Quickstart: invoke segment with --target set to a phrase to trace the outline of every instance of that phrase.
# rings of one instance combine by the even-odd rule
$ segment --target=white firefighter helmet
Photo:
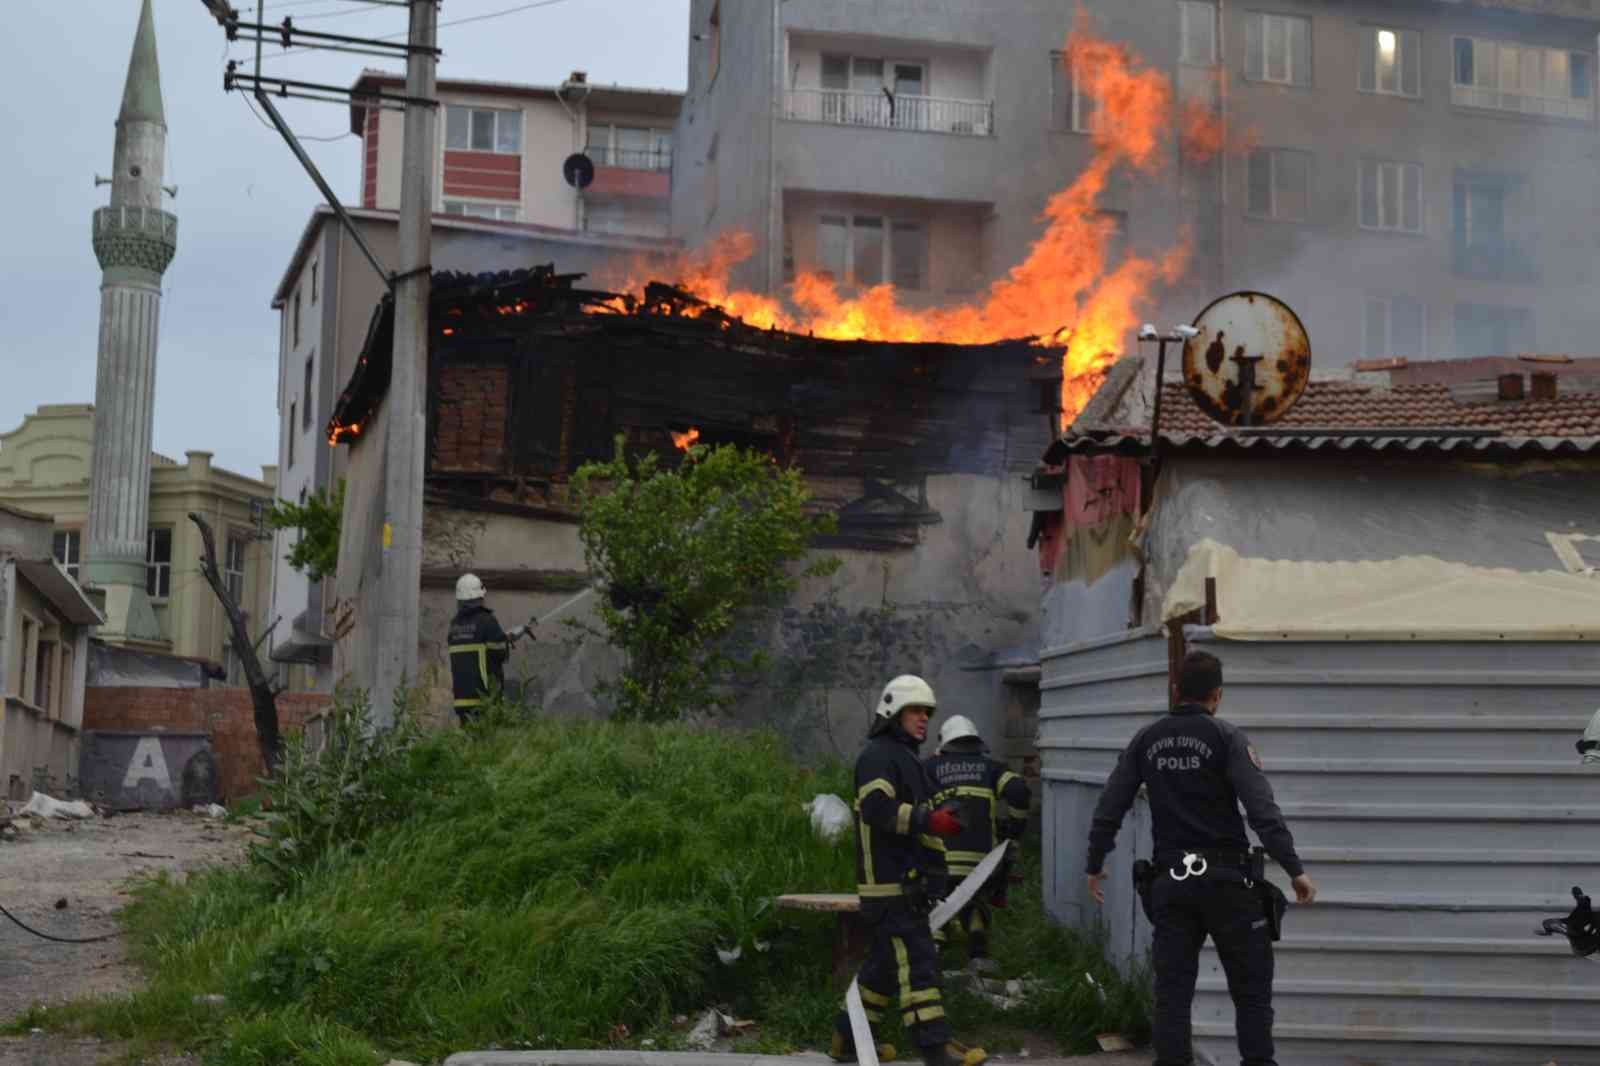
[[[485,589],[483,583],[475,574],[466,573],[459,578],[456,584],[455,598],[459,602],[464,602],[483,599],[485,595]]]
[[[1596,710],[1585,732],[1576,745],[1582,756],[1582,762],[1586,764],[1600,763],[1600,710]]]
[[[877,717],[885,721],[893,720],[907,706],[920,706],[934,709],[937,705],[934,691],[926,681],[914,675],[900,675],[887,682],[876,708]]]
[[[954,741],[965,738],[976,738],[981,740],[980,734],[975,725],[969,718],[959,714],[950,716],[940,727],[938,737],[940,751]]]

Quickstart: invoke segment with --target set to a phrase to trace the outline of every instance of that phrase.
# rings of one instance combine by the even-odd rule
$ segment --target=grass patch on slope
[[[162,1042],[202,1051],[209,1066],[372,1066],[393,1055],[424,1062],[472,1048],[579,1048],[681,1044],[674,1018],[717,1003],[759,1023],[762,1050],[789,1050],[825,1042],[841,991],[828,980],[832,919],[777,912],[767,901],[784,891],[848,891],[854,880],[851,848],[817,841],[803,807],[819,791],[849,796],[848,770],[837,765],[811,770],[792,762],[775,738],[696,731],[684,727],[503,721],[466,734],[449,730],[396,749],[362,782],[382,811],[357,838],[326,835],[323,845],[276,864],[263,861],[203,873],[181,884],[161,878],[141,884],[122,919],[150,983],[133,997],[29,1011],[12,1029],[42,1026],[132,1040],[134,1053]],[[1098,954],[1045,921],[1030,887],[1000,924],[995,947],[1003,962],[1046,977]],[[1108,1029],[1106,1007],[1066,985],[1004,1024],[1039,1022],[1079,1047],[1079,1033]],[[980,1000],[955,998],[956,1024],[990,1025],[999,1013]],[[309,800],[296,816],[310,826],[329,816]],[[742,950],[733,966],[718,961],[717,947]]]

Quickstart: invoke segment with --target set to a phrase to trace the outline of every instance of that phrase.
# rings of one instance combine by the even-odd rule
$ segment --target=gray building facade
[[[1205,161],[1185,152],[1175,107],[1166,167],[1147,177],[1119,169],[1100,198],[1131,254],[1161,255],[1188,229],[1193,249],[1184,277],[1139,308],[1144,318],[1187,322],[1215,295],[1245,287],[1272,291],[1301,313],[1323,365],[1377,357],[1586,350],[1598,204],[1593,191],[1595,55],[1600,12],[1581,0],[1397,3],[1278,0],[1247,6],[1209,0],[1138,0],[1086,5],[1098,34],[1124,45],[1173,82],[1177,101],[1198,103],[1218,115],[1227,150]],[[828,271],[848,286],[893,281],[912,307],[970,300],[1022,259],[1041,231],[1040,211],[1093,157],[1094,108],[1060,57],[1076,6],[1039,0],[1007,2],[692,0],[688,89],[679,123],[672,206],[674,232],[693,248],[731,229],[749,232],[757,250],[732,276],[739,286],[777,293],[798,271]]]

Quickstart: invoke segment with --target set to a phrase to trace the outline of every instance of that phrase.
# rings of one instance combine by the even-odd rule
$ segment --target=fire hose
[[[937,932],[976,896],[1003,860],[1010,841],[1001,841],[949,895],[935,907],[929,917],[930,930]],[[879,1066],[876,1048],[861,996],[858,979],[853,979],[846,994],[846,1007],[855,1044],[858,1066]]]
[[[33,928],[28,925],[0,905],[0,914],[27,932],[35,936],[48,941],[67,944],[83,944],[100,942],[116,938],[121,935],[120,931],[86,938],[69,938],[52,935]]]

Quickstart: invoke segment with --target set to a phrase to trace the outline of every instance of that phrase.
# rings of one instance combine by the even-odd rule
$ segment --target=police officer
[[[899,1000],[903,1022],[920,1049],[925,1066],[976,1066],[988,1058],[981,1049],[969,1049],[951,1040],[943,1006],[938,961],[928,918],[935,897],[941,893],[943,840],[961,833],[961,821],[948,810],[934,806],[928,773],[917,755],[937,703],[932,688],[919,676],[901,675],[888,682],[877,705],[867,744],[856,762],[856,861],[862,920],[871,933],[868,956],[856,979],[869,1024],[880,1021],[893,996]],[[855,1061],[856,1048],[847,1010],[839,1011],[829,1053],[836,1062]],[[891,1059],[895,1051],[886,1045],[879,1049],[880,1060]]]
[[[502,691],[504,686],[504,665],[509,654],[509,645],[527,633],[527,626],[518,626],[507,635],[493,613],[484,603],[485,587],[476,575],[469,573],[458,579],[456,587],[457,612],[449,629],[448,648],[451,670],[455,712],[463,725],[475,719],[484,701],[493,693]]]
[[[1020,838],[1032,798],[1024,779],[988,754],[982,738],[971,719],[954,714],[940,726],[938,752],[926,763],[933,781],[935,806],[953,805],[965,829],[956,837],[946,842],[946,865],[952,884],[969,875],[999,840]],[[988,931],[993,923],[989,902],[1005,907],[1009,864],[996,870],[987,899],[976,897],[955,918],[966,934],[969,968],[984,973],[995,968],[988,956]]]
[[[1155,879],[1150,888],[1155,979],[1153,1034],[1156,1066],[1191,1066],[1191,1008],[1201,947],[1208,933],[1215,944],[1235,1006],[1237,1038],[1243,1066],[1275,1066],[1271,1001],[1273,966],[1270,925],[1248,875],[1249,847],[1238,808],[1241,800],[1251,825],[1274,860],[1291,876],[1298,903],[1312,903],[1317,889],[1304,870],[1255,750],[1241,730],[1216,716],[1222,689],[1222,665],[1214,655],[1194,650],[1183,659],[1177,684],[1178,708],[1138,733],[1120,756],[1096,807],[1090,832],[1086,868],[1090,895],[1104,903],[1102,863],[1141,784],[1147,787],[1153,825]]]

